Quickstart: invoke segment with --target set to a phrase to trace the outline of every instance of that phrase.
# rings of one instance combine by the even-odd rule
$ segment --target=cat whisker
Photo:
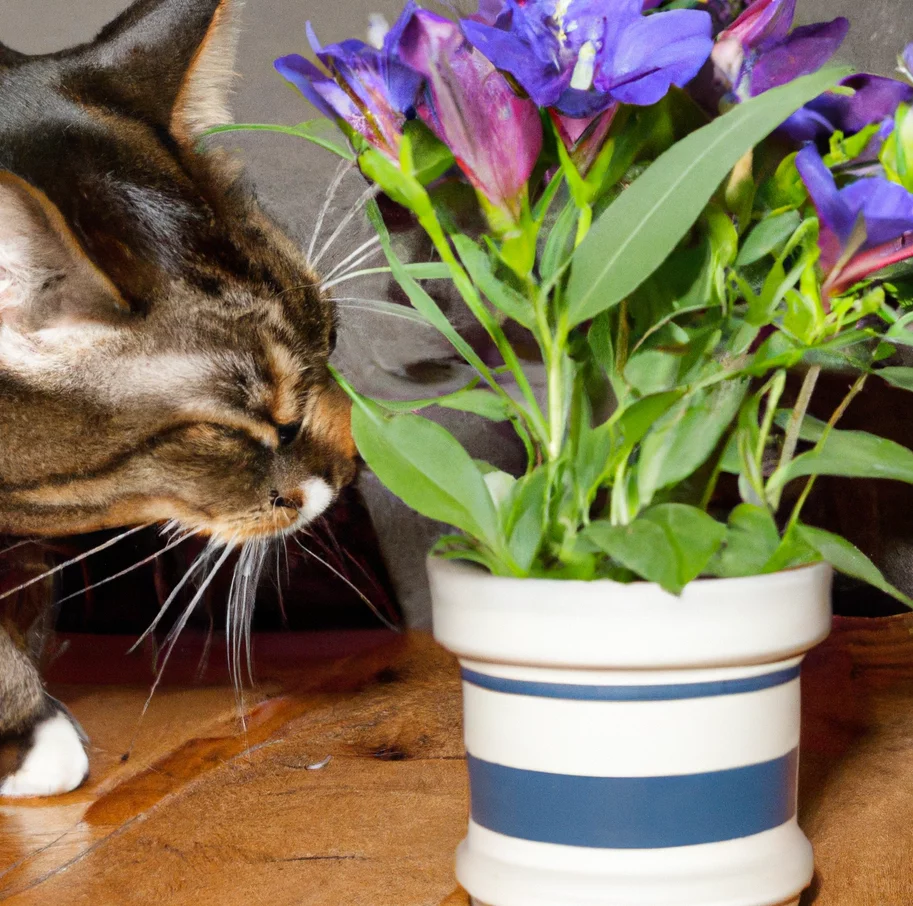
[[[347,577],[340,571],[304,545],[297,537],[295,541],[304,552],[320,563],[334,574],[353,590],[358,596],[385,627],[393,631],[400,632],[399,628],[384,616],[370,599]]]
[[[357,267],[370,257],[381,251],[379,237],[375,236],[364,243],[347,256],[329,271],[324,277],[324,281],[328,280],[335,276],[341,272],[345,273],[347,269],[353,269]],[[353,259],[359,259],[354,262]]]
[[[111,576],[68,595],[60,599],[56,604],[60,605],[74,598],[85,594],[94,589],[111,582],[155,560],[162,555],[183,543],[196,532],[190,532],[169,543],[163,548],[156,553]]]
[[[322,248],[310,262],[312,267],[316,267],[336,241],[355,216],[359,214],[368,201],[375,197],[379,194],[380,190],[379,186],[372,186],[362,194],[349,211],[343,218]]]
[[[307,258],[309,262],[314,253],[321,229],[330,206],[346,173],[352,169],[352,165],[349,161],[343,160],[337,169],[333,179],[328,188],[324,201],[317,218],[307,252]]]
[[[277,594],[277,599],[284,628],[288,628],[288,619],[284,599],[281,574],[281,552],[288,549],[283,541],[275,546],[276,561],[275,566],[275,586]]]
[[[178,583],[172,590],[154,619],[144,632],[128,650],[128,654],[136,650],[146,638],[152,634],[183,587],[198,570],[208,562],[211,552],[211,543],[197,556]]]
[[[333,300],[341,307],[358,309],[405,320],[431,328],[433,327],[422,314],[409,307],[385,300],[362,297],[338,297]]]
[[[242,646],[245,653],[248,678],[253,683],[251,631],[254,604],[262,570],[270,549],[269,540],[254,538],[244,543],[233,573],[229,594],[226,616],[226,634],[229,653],[229,667],[243,724],[243,683],[241,667]]]
[[[363,255],[358,259],[352,263],[351,267],[331,279],[336,279],[339,277],[344,277],[351,273],[355,272],[363,265],[369,262],[369,260],[382,250],[380,248],[376,248]],[[329,274],[324,280],[332,282]],[[321,284],[321,290],[326,288],[325,284]]]
[[[217,561],[197,590],[166,638],[164,655],[158,667],[156,677],[141,713],[141,720],[145,715],[163,676],[165,669],[178,640],[196,606],[224,563],[234,551],[235,547],[234,543],[228,543]]]
[[[95,554],[112,546],[127,537],[150,527],[152,523],[134,527],[124,532],[102,544],[67,561],[20,585],[0,595],[0,601],[47,578],[60,572],[70,566],[83,561]]]
[[[24,539],[0,551],[0,556],[3,556],[26,545],[31,544],[38,543],[38,539]]]
[[[385,267],[377,267],[348,272],[322,284],[320,288],[324,291],[328,291],[339,285],[369,276],[373,276],[379,274],[389,274],[389,268]]]

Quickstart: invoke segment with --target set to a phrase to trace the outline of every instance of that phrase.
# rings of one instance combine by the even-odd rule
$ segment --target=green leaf
[[[787,241],[801,224],[801,217],[797,211],[788,211],[780,215],[768,218],[760,222],[749,235],[742,247],[736,261],[737,266],[742,267],[755,263],[767,255],[777,252]]]
[[[540,261],[540,272],[543,283],[548,284],[556,277],[569,260],[574,250],[573,242],[580,212],[572,202],[568,202],[548,230],[548,236]]]
[[[730,514],[724,546],[708,567],[708,573],[723,578],[760,575],[780,546],[780,535],[772,515],[764,508],[748,504],[740,504]]]
[[[340,141],[339,130],[334,122],[320,117],[294,126],[288,126],[265,124],[229,124],[212,127],[202,133],[202,137],[241,131],[263,131],[280,133],[304,139],[333,153],[346,160],[355,162],[355,156],[351,149]],[[332,138],[326,133],[334,133]]]
[[[670,389],[675,386],[681,364],[681,355],[657,349],[646,349],[635,354],[628,360],[624,372],[624,380],[640,394],[656,394]]]
[[[646,580],[656,582],[672,594],[679,594],[686,585],[701,574],[720,545],[726,533],[726,528],[700,509],[680,504],[665,504],[653,508],[628,526],[613,526],[604,521],[593,522],[586,530],[585,537],[597,545],[614,559]]]
[[[678,579],[682,587],[702,574],[713,556],[721,545],[726,534],[726,527],[702,510],[695,507],[677,503],[654,506],[644,513],[642,518],[660,526],[664,530],[671,545],[676,552]]]
[[[906,390],[913,391],[913,368],[910,367],[892,366],[879,369],[873,373],[893,386]]]
[[[548,476],[546,468],[541,468],[517,480],[508,503],[508,516],[505,527],[510,554],[521,571],[528,572],[533,564],[545,534]]]
[[[455,163],[453,155],[449,148],[442,142],[419,120],[406,121],[404,132],[404,145],[408,145],[408,154],[410,161],[410,173],[421,185],[427,185],[447,172]]]
[[[760,142],[796,110],[831,87],[848,72],[844,69],[829,68],[758,96],[738,106],[715,121],[675,144],[623,193],[598,220],[574,254],[567,294],[570,325],[578,324],[614,306],[636,289],[667,257],[686,234],[725,177],[746,152]]]
[[[800,455],[775,471],[767,483],[768,492],[778,490],[796,478],[815,475],[826,475],[846,477],[893,479],[913,484],[913,452],[897,443],[865,432],[832,430],[824,441],[816,448]]]
[[[498,278],[495,273],[490,257],[474,242],[463,234],[456,234],[451,237],[463,264],[475,284],[494,306],[510,318],[520,324],[531,329],[535,326],[535,314],[531,303],[511,286]]]
[[[384,409],[393,413],[413,413],[433,406],[437,406],[475,414],[495,422],[501,422],[509,419],[510,415],[505,399],[485,389],[477,389],[478,377],[471,382],[470,386],[443,396],[411,400],[374,400]]]
[[[698,390],[685,397],[658,420],[643,440],[638,469],[638,489],[643,504],[649,503],[656,491],[674,484],[689,476],[707,460],[735,419],[748,388],[748,380],[729,380],[716,385],[708,390]]]
[[[890,584],[869,558],[848,541],[839,536],[821,529],[805,525],[798,525],[796,530],[800,537],[813,548],[828,562],[841,573],[864,581],[898,600],[907,606],[913,608],[913,600]]]
[[[662,527],[647,520],[637,520],[626,526],[614,526],[605,521],[592,522],[586,530],[585,538],[594,543],[608,555],[643,579],[656,583],[676,595],[682,590],[679,582],[676,553]]]
[[[358,156],[359,166],[365,176],[382,189],[384,193],[399,204],[421,217],[433,207],[425,189],[415,176],[403,171],[383,154],[373,147],[369,147]]]
[[[640,442],[647,433],[670,409],[677,402],[682,398],[683,391],[679,390],[675,390],[644,397],[628,407],[620,414],[615,422],[615,428],[622,437],[624,446],[629,449],[633,449],[634,445]]]
[[[429,518],[452,525],[497,550],[500,546],[497,514],[483,476],[473,460],[455,438],[441,426],[417,415],[390,415],[374,402],[350,391],[354,403],[352,413],[352,432],[361,455],[380,481],[393,493],[413,509]]]
[[[808,565],[821,561],[821,554],[804,539],[793,528],[782,540],[775,553],[764,567],[763,574],[770,574]]]
[[[489,390],[483,389],[471,389],[457,392],[434,400],[435,404],[446,408],[475,414],[494,422],[503,422],[509,419],[510,413],[503,397],[498,396]]]

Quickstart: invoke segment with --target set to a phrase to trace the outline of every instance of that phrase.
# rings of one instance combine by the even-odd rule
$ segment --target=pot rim
[[[484,662],[564,668],[609,669],[685,669],[772,663],[802,654],[827,637],[831,624],[830,590],[833,571],[829,564],[819,563],[762,576],[694,580],[678,598],[653,583],[639,582],[627,585],[610,580],[523,579],[494,576],[475,564],[430,557],[427,565],[432,594],[434,635],[445,647],[462,658]]]

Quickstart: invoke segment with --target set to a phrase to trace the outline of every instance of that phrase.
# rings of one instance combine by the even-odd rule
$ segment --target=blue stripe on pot
[[[487,762],[468,755],[472,818],[478,825],[503,835],[538,842],[591,848],[650,849],[697,845],[746,837],[781,826],[796,816],[798,748],[783,757],[755,765],[700,774],[638,778],[605,778],[563,775],[521,770]]]
[[[534,697],[589,701],[668,701],[747,693],[767,689],[793,681],[800,676],[800,665],[770,673],[744,678],[708,682],[660,685],[615,685],[611,686],[533,682],[517,680],[483,674],[466,668],[461,669],[463,681],[491,691]]]

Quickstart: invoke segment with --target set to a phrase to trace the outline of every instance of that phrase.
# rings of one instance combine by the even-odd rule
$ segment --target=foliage
[[[367,399],[337,374],[354,403],[353,429],[361,454],[383,483],[417,511],[461,530],[439,542],[439,556],[473,560],[498,575],[655,581],[676,594],[697,576],[751,576],[822,560],[897,595],[873,565],[845,540],[801,523],[802,506],[819,474],[913,481],[913,453],[887,440],[835,427],[850,399],[825,424],[809,417],[808,407],[822,366],[850,372],[851,398],[870,378],[913,390],[913,369],[883,365],[897,347],[913,345],[901,291],[913,248],[913,91],[908,84],[821,67],[843,39],[845,21],[790,31],[794,4],[786,0],[756,0],[733,22],[732,4],[570,0],[558,16],[545,0],[487,2],[462,26],[411,5],[375,50],[353,41],[316,49],[327,71],[284,57],[279,69],[339,124],[363,173],[425,229],[450,280],[501,356],[497,367],[484,362],[395,253],[376,204],[370,209],[392,272],[418,313],[445,336],[478,374],[469,387],[446,398],[395,404]],[[513,424],[529,452],[526,473],[512,477],[472,459],[450,433],[420,412],[436,404]],[[463,234],[435,191],[436,179],[456,174],[473,187],[485,229],[480,236]],[[535,339],[548,381],[542,400],[505,328],[510,321]],[[626,58],[600,30],[607,20],[593,10],[616,3],[625,31]],[[716,491],[729,475],[738,484],[739,504],[719,509]],[[557,62],[555,81],[534,51],[538,34]],[[688,82],[709,56],[717,80]],[[411,107],[402,100],[410,71],[421,78]],[[291,131],[333,148],[324,134],[307,125]],[[786,379],[793,372],[798,392],[790,398]]]

